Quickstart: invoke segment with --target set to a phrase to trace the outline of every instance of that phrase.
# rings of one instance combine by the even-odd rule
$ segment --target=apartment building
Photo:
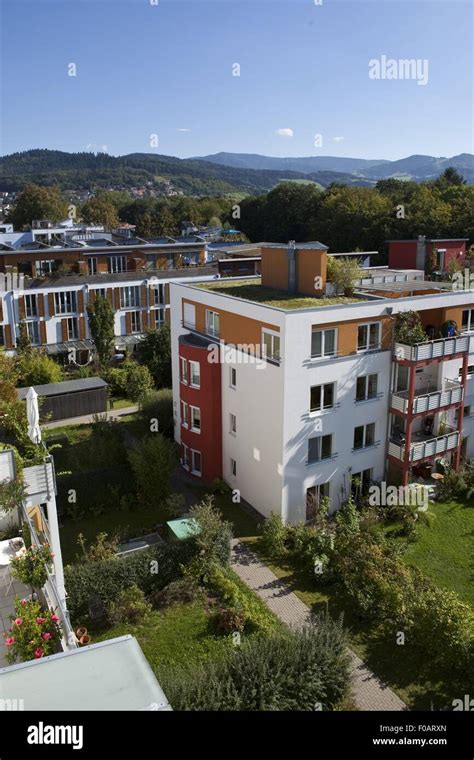
[[[450,239],[432,239],[420,234],[417,239],[401,240],[388,240],[388,256],[389,266],[393,268],[417,268],[425,271],[428,261],[435,271],[445,272],[453,261],[462,269],[464,266],[468,238]]]
[[[290,523],[311,519],[320,496],[329,496],[334,511],[355,487],[367,487],[370,482],[384,480],[401,485],[428,477],[441,458],[457,468],[461,455],[474,456],[474,302],[474,291],[453,289],[450,283],[425,282],[420,271],[369,271],[350,297],[326,296],[327,249],[317,243],[262,246],[262,279],[228,279],[213,284],[173,283],[170,288],[175,438],[180,445],[182,466],[197,478],[208,482],[221,477],[264,516],[274,512]],[[416,309],[426,330],[426,341],[416,346],[397,343],[395,326],[400,313]]]

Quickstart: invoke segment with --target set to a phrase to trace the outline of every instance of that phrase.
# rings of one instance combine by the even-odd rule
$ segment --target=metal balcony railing
[[[411,413],[416,414],[432,411],[461,402],[463,395],[463,387],[459,382],[453,381],[446,381],[446,388],[429,392],[425,389],[417,392],[413,400]],[[391,402],[391,407],[396,410],[404,414],[409,413],[409,408],[408,391],[392,393]]]
[[[429,341],[417,344],[412,346],[400,343],[395,343],[394,350],[394,355],[397,360],[405,360],[413,362],[450,357],[457,354],[469,351],[469,335],[457,336]]]
[[[459,431],[451,429],[448,433],[435,437],[425,439],[427,440],[414,441],[410,444],[409,461],[414,462],[443,454],[458,447],[460,439],[460,435]],[[405,460],[406,444],[393,439],[389,441],[388,454],[393,457],[401,461]]]

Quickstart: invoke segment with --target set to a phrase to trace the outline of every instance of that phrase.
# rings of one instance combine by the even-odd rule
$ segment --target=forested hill
[[[353,183],[352,176],[336,172],[322,172],[309,175],[301,172],[277,170],[260,170],[230,167],[199,160],[177,158],[164,155],[137,153],[117,157],[102,153],[70,153],[55,150],[37,149],[0,157],[0,191],[19,191],[28,183],[43,185],[57,185],[63,189],[88,190],[98,187],[125,187],[141,186],[149,182],[158,183],[168,180],[172,182],[174,188],[188,195],[219,195],[237,192],[256,194],[268,191],[283,179],[313,181],[325,186],[336,181]]]

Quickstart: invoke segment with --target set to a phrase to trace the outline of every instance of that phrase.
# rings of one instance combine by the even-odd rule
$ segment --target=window
[[[231,367],[230,370],[230,387],[235,389],[236,387],[236,369]]]
[[[372,399],[377,397],[378,383],[378,374],[371,374],[364,376],[358,376],[356,383],[356,402]]]
[[[164,284],[159,284],[154,286],[151,290],[151,301],[152,305],[160,306],[158,305],[164,305],[165,301],[164,294]]]
[[[200,388],[200,366],[199,362],[193,361],[189,361],[190,385],[196,388]]]
[[[356,449],[366,448],[374,445],[375,441],[375,423],[370,423],[366,425],[359,426],[354,429],[354,443],[353,448]]]
[[[88,272],[90,275],[94,275],[98,273],[97,258],[95,257],[88,257]]]
[[[196,432],[201,432],[201,419],[200,410],[198,407],[190,406],[191,427],[191,431]]]
[[[78,326],[76,318],[67,318],[67,340],[69,341],[78,339]]]
[[[262,349],[263,357],[270,361],[280,362],[280,338],[279,334],[262,328]]]
[[[181,357],[180,358],[180,378],[182,383],[187,384],[188,382],[188,365],[187,360]]]
[[[57,292],[54,294],[55,304],[55,314],[68,314],[73,313],[77,311],[77,297],[75,291],[63,291],[61,292]]]
[[[133,311],[128,313],[132,314],[131,315],[131,333],[141,333],[141,311]]]
[[[462,331],[474,331],[474,309],[470,309],[466,310],[463,310],[462,315]]]
[[[41,276],[46,276],[52,274],[58,267],[61,262],[54,260],[39,260],[35,262],[36,275]]]
[[[140,306],[140,290],[139,286],[130,286],[126,287],[120,287],[120,308],[132,308]]]
[[[107,297],[107,292],[106,288],[96,288],[98,289],[93,289],[91,292],[91,296],[93,293],[95,298],[101,298],[106,299]]]
[[[330,357],[336,355],[336,329],[328,329],[324,330],[313,330],[311,338],[311,357],[314,358]]]
[[[196,475],[201,475],[201,453],[196,450],[191,450],[191,472]]]
[[[309,522],[315,519],[322,499],[324,497],[329,498],[330,484],[328,481],[327,483],[319,484],[311,487],[306,490],[306,521]]]
[[[108,260],[108,273],[122,273],[127,271],[127,260],[125,255],[121,255],[119,256],[110,256]]]
[[[159,308],[150,311],[151,319],[153,323],[154,329],[158,329],[162,327],[164,323],[164,308]]]
[[[35,321],[30,322],[26,322],[26,325],[28,337],[32,345],[39,345],[40,343],[39,327],[39,323]]]
[[[237,464],[236,460],[231,458],[230,461],[230,467],[232,476],[236,477],[237,475]]]
[[[354,497],[364,495],[368,492],[370,485],[372,481],[372,469],[366,469],[359,472],[352,473],[351,478],[351,492]]]
[[[38,316],[37,303],[37,295],[27,294],[25,297],[25,313],[27,318],[35,317]]]
[[[219,314],[210,310],[206,310],[206,333],[214,337],[219,337],[220,331],[220,319]]]
[[[463,417],[471,417],[473,414],[473,407],[470,405],[465,405],[463,411]],[[458,423],[459,419],[459,413],[460,411],[458,407],[455,411],[454,417],[456,424]]]
[[[181,425],[184,427],[188,427],[188,405],[185,401],[181,401]]]
[[[189,470],[190,462],[190,451],[188,446],[184,444],[183,443],[182,449],[183,447],[182,462],[184,468]]]
[[[470,376],[474,375],[474,365],[468,365],[467,370],[467,375]],[[459,370],[459,378],[462,378],[462,366]]]
[[[369,323],[358,326],[358,342],[357,347],[358,351],[365,351],[378,349],[380,346],[380,322]]]
[[[235,435],[237,431],[237,426],[236,415],[231,413],[230,416],[230,432]]]
[[[335,383],[325,384],[311,387],[310,392],[310,411],[313,412],[334,407],[335,387]]]
[[[308,440],[308,464],[331,458],[332,456],[332,434],[314,437]]]

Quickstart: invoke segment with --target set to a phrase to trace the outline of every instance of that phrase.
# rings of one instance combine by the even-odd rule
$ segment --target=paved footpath
[[[40,425],[44,429],[51,429],[93,423],[96,415],[87,415],[78,417],[68,418],[47,423]],[[116,419],[120,417],[134,413],[138,411],[138,405],[128,407],[108,410],[107,412],[99,413],[99,417],[103,417],[105,415],[108,420]]]
[[[288,587],[283,580],[279,579],[267,566],[263,564],[251,550],[244,544],[235,539],[232,544],[232,557],[231,562],[232,568],[237,574],[250,588],[256,592],[274,614],[287,625],[293,627],[301,626],[310,621],[311,614],[309,607],[300,600]],[[352,680],[353,678],[352,697],[357,709],[363,711],[379,710],[384,711],[396,711],[407,710],[406,706],[398,696],[388,687],[383,685],[379,679],[365,666],[363,662],[355,653],[350,650]]]

